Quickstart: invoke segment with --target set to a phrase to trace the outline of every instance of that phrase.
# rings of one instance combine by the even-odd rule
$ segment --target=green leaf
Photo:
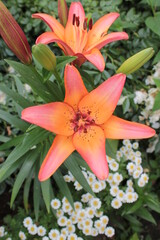
[[[36,148],[36,150],[35,150],[30,151],[26,156],[26,159],[25,159],[23,164],[17,176],[16,175],[16,179],[13,187],[11,198],[10,206],[12,207],[15,199],[24,181],[28,176],[30,173],[30,171],[39,154],[39,153]]]
[[[27,127],[28,129],[29,124],[25,122],[20,119],[19,119],[11,114],[2,110],[0,110],[0,118],[12,125],[23,131],[26,131]]]
[[[7,171],[13,163],[14,163],[27,152],[34,146],[35,146],[40,142],[47,138],[50,133],[43,129],[36,127],[31,132],[24,134],[24,137],[23,142],[18,144],[15,148],[10,154],[4,163],[1,169],[0,170],[0,182],[2,178],[3,178]]]
[[[4,142],[4,143],[10,140],[10,138],[2,135],[0,135],[0,142]]]
[[[148,17],[145,22],[147,26],[148,27],[155,33],[160,36],[160,29],[159,25],[160,21],[160,15],[159,14],[156,16],[152,17]]]
[[[59,70],[64,67],[65,67],[67,63],[70,63],[77,59],[77,57],[76,56],[72,57],[74,56],[62,56],[60,57],[56,57],[57,65],[56,64],[56,69]]]
[[[156,221],[155,220],[151,214],[146,208],[142,207],[141,206],[140,210],[136,211],[135,214],[141,218],[152,223],[156,225]]]
[[[142,199],[139,199],[139,200],[132,204],[131,206],[129,205],[127,209],[124,210],[125,214],[131,214],[138,210],[140,207],[141,209],[141,207],[143,203]]]
[[[51,102],[53,98],[52,95],[47,87],[43,83],[43,79],[39,73],[37,72],[33,66],[28,66],[21,63],[9,60],[6,60],[6,62],[14,68],[16,72],[20,74],[21,78],[19,79],[21,80],[25,83],[26,83],[31,86],[31,87],[35,93],[47,102]]]
[[[106,154],[112,158],[116,159],[116,155],[118,146],[118,140],[116,140],[106,139],[106,144],[105,142],[106,150]]]
[[[9,140],[2,145],[0,147],[0,151],[2,151],[10,148],[11,147],[18,145],[21,141],[22,143],[22,141],[24,137],[24,135],[20,135],[18,136],[13,138]]]
[[[0,88],[2,92],[3,91],[5,93],[14,100],[17,104],[23,108],[25,108],[29,107],[33,105],[33,103],[32,103],[28,100],[23,97],[19,94],[14,91],[9,89],[8,87],[3,84],[0,84]]]
[[[158,89],[159,87],[160,89],[160,78],[153,78],[154,81]]]
[[[154,106],[153,107],[153,111],[159,110],[160,108],[160,93],[159,91],[155,98]]]
[[[130,238],[129,240],[139,240],[139,238],[137,234],[138,233],[134,233]]]
[[[39,213],[40,204],[41,196],[41,190],[40,183],[38,179],[38,177],[39,165],[36,169],[36,172],[34,180],[33,191],[33,199],[34,211],[36,219],[36,221],[38,221]]]
[[[122,106],[123,110],[123,114],[126,114],[124,113],[128,112],[130,106],[130,102],[128,98],[126,98],[123,103]]]
[[[59,169],[54,173],[53,177],[61,192],[68,200],[73,209],[74,209],[74,202],[72,196],[72,195],[68,186],[64,179],[62,174],[60,170]]]
[[[49,178],[48,180],[41,182],[41,186],[42,194],[47,210],[47,212],[50,213],[50,206],[51,198],[50,194],[51,182]]]
[[[72,174],[82,187],[88,192],[94,196],[95,196],[95,195],[88,183],[82,172],[80,167],[78,165],[76,161],[75,161],[73,156],[71,154],[64,163],[64,164],[67,168]]]
[[[155,195],[149,194],[144,196],[144,200],[149,208],[158,213],[160,213],[160,201],[159,201],[157,196]]]

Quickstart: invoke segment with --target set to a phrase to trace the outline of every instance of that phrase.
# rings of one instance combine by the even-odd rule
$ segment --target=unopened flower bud
[[[54,70],[56,66],[56,58],[54,54],[47,45],[43,44],[37,44],[32,47],[32,51],[33,55],[38,62],[43,66],[43,68],[47,69],[49,71],[54,71]]]
[[[58,14],[61,24],[65,27],[67,22],[68,16],[68,8],[65,0],[58,0]]]
[[[22,62],[25,64],[31,64],[32,58],[32,56],[29,44],[25,35],[21,28],[13,17],[9,11],[1,1],[0,2],[0,34],[5,42],[11,50],[17,57]]]
[[[142,66],[154,55],[154,51],[153,48],[147,48],[143,50],[134,55],[125,61],[116,72],[116,73],[120,73],[129,74],[134,72],[140,68]]]

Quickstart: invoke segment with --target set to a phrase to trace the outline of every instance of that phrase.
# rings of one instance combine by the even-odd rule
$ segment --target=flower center
[[[84,114],[85,113],[82,113],[78,110],[74,119],[71,119],[71,123],[73,123],[74,132],[80,131],[78,130],[85,132],[83,133],[87,133],[87,129],[90,125],[94,125],[95,123],[94,119],[91,118],[90,113],[92,112],[88,111],[88,112]]]

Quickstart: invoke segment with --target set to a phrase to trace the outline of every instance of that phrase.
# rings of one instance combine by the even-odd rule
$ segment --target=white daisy
[[[96,228],[92,228],[91,231],[91,236],[98,236],[98,230]]]
[[[67,217],[66,216],[63,216],[59,217],[57,221],[58,225],[62,227],[65,226],[66,226],[67,222]]]
[[[75,225],[71,224],[72,225],[67,226],[68,233],[74,233],[76,230]]]
[[[58,230],[56,229],[51,229],[48,235],[50,236],[48,237],[52,240],[57,240],[57,238],[58,238],[60,234]]]
[[[74,184],[76,190],[78,191],[82,189],[83,189],[79,182],[77,181],[75,181]]]
[[[117,194],[119,190],[119,187],[117,186],[112,186],[110,189],[110,194],[115,197]]]
[[[51,203],[51,207],[56,210],[60,208],[61,204],[60,200],[56,198],[52,200]]]
[[[24,232],[20,231],[18,235],[20,236],[18,237],[22,240],[25,240],[26,238],[26,236]]]
[[[26,217],[23,221],[23,223],[24,227],[28,228],[29,227],[33,224],[32,218],[30,217]]]
[[[45,236],[41,239],[44,240],[49,240],[49,237]]]
[[[46,234],[46,230],[43,226],[39,226],[37,230],[38,235],[40,236],[44,236]]]
[[[125,199],[127,203],[133,203],[135,201],[134,198],[134,193],[133,192],[129,192],[125,194]]]
[[[119,184],[123,179],[123,178],[122,174],[119,174],[118,172],[114,174],[113,177],[114,182]]]
[[[87,236],[91,235],[91,228],[89,227],[84,227],[82,230],[83,234]]]
[[[109,163],[109,167],[113,172],[114,170],[114,172],[118,170],[119,166],[119,165],[116,161],[112,161],[114,162]]]
[[[90,200],[90,206],[94,208],[95,209],[99,209],[101,207],[101,203],[102,204],[100,199],[98,198],[94,198]]]
[[[132,145],[133,149],[136,149],[134,150],[138,149],[139,145],[139,143],[138,142],[134,142]]]
[[[94,181],[91,185],[91,187],[93,191],[94,192],[98,193],[99,192],[102,190],[101,183],[98,181]]]
[[[86,214],[88,218],[93,218],[95,213],[95,210],[93,208],[89,207],[86,209]]]
[[[109,220],[108,216],[104,215],[100,217],[100,222],[101,220],[102,224],[106,226],[108,224]]]
[[[70,240],[77,240],[77,235],[73,233],[72,233],[70,234],[69,234],[67,239]]]
[[[114,198],[111,202],[111,206],[115,209],[119,209],[122,205],[122,203],[118,198]]]
[[[114,236],[115,232],[114,228],[110,227],[107,227],[105,231],[105,235],[108,237],[110,237]]]
[[[37,233],[37,228],[36,224],[32,224],[32,225],[28,227],[28,232],[32,235],[38,234]]]

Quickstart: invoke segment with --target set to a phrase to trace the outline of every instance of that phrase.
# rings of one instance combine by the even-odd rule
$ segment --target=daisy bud
[[[24,33],[18,24],[9,11],[1,1],[0,2],[0,34],[3,39],[8,46],[11,50],[17,57],[22,62],[25,64],[31,64],[32,58],[32,56],[29,44],[26,37]]]
[[[120,67],[117,71],[116,73],[120,73],[129,74],[136,71],[137,70],[142,66],[154,55],[154,51],[153,48],[147,48],[143,50],[134,55],[125,61]]]
[[[32,47],[32,51],[33,55],[38,62],[43,66],[43,68],[47,69],[49,71],[54,71],[54,70],[56,66],[56,58],[54,54],[47,45],[43,44],[37,44]]]
[[[68,8],[65,0],[58,0],[58,14],[61,24],[65,27],[67,22],[68,14]]]

